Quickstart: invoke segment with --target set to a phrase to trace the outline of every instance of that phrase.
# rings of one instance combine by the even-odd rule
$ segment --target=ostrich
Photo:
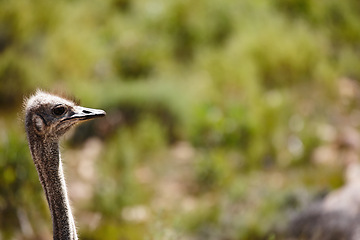
[[[360,240],[360,164],[358,154],[360,147],[359,142],[360,138],[355,129],[347,128],[343,128],[337,142],[339,149],[339,161],[345,165],[345,183],[341,188],[332,191],[322,199],[312,203],[294,216],[287,227],[287,234],[291,239],[326,240]]]
[[[293,240],[298,239],[319,240],[360,240],[360,230],[359,226],[360,220],[360,164],[356,162],[350,163],[346,170],[346,184],[337,190],[331,192],[323,199],[317,202],[312,203],[309,207],[298,213],[290,222],[287,231],[288,231],[287,235]]]
[[[77,239],[76,228],[69,203],[59,150],[59,138],[74,125],[80,122],[99,117],[105,116],[105,111],[78,106],[73,102],[51,94],[38,90],[35,95],[31,96],[25,103],[25,127],[29,146],[33,161],[37,170],[41,184],[45,193],[48,204],[51,214],[53,226],[53,239],[60,240],[70,239],[73,240]]]

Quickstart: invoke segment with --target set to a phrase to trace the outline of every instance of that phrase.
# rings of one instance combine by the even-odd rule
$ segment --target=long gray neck
[[[48,141],[39,137],[33,137],[29,143],[30,149],[39,177],[41,183],[46,195],[52,218],[53,226],[53,240],[74,240],[78,239],[77,236],[76,229],[69,202],[67,195],[67,191],[63,172],[59,149],[59,144],[57,140]]]

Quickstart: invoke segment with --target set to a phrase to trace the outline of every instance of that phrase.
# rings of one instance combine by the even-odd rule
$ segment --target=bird
[[[59,147],[59,140],[70,128],[78,123],[92,119],[105,116],[106,112],[102,110],[82,107],[77,104],[73,101],[38,89],[35,94],[24,100],[25,120],[25,130],[31,155],[39,177],[40,182],[44,191],[51,215],[53,228],[53,240],[74,240],[78,239],[75,223],[69,202]]]
[[[353,128],[350,132],[347,127],[346,129],[342,129],[337,141],[339,154],[339,160],[344,166],[344,175],[345,179],[343,186],[330,192],[321,199],[313,202],[290,219],[287,231],[287,235],[292,239],[327,240],[360,240],[360,160],[358,156],[360,145],[358,141],[350,141],[356,139],[360,140],[359,136]]]

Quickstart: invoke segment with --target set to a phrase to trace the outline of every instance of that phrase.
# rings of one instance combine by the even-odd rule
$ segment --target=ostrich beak
[[[75,120],[76,119],[80,121],[84,121],[89,120],[95,118],[102,117],[106,115],[106,112],[102,110],[98,109],[94,109],[82,107],[80,106],[75,106],[73,114],[67,119],[71,120]]]

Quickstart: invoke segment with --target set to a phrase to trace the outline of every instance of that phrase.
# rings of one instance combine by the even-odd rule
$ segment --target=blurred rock
[[[337,152],[336,148],[332,145],[323,145],[325,146],[321,146],[315,149],[313,153],[313,162],[320,165],[331,165],[333,166],[338,165]]]
[[[138,206],[126,207],[124,208],[121,213],[122,218],[127,221],[134,222],[144,222],[148,220],[149,216],[149,211],[147,207],[140,205],[136,205]]]
[[[349,78],[344,77],[340,79],[339,80],[339,85],[338,83],[339,89],[339,93],[342,98],[347,99],[353,99],[358,96],[359,96],[359,87],[358,83],[354,80]]]

